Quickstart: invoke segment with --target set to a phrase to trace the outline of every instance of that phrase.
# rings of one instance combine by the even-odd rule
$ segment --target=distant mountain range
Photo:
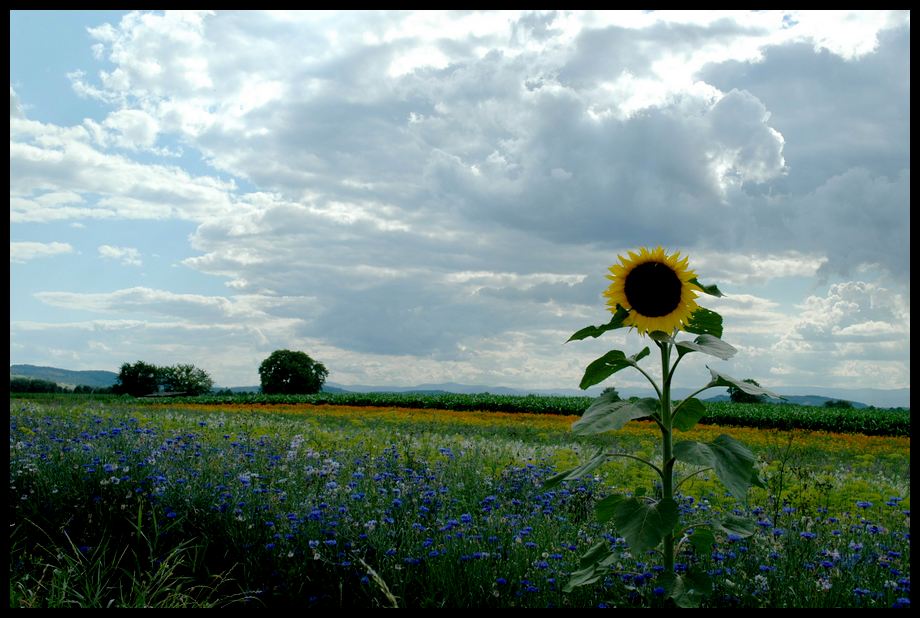
[[[62,386],[73,387],[81,385],[90,386],[94,388],[104,388],[113,386],[116,382],[118,374],[115,372],[100,370],[74,371],[52,367],[37,366],[24,364],[10,366],[10,378],[20,377],[54,382]]]
[[[851,402],[857,408],[871,406],[882,408],[901,407],[906,408],[910,406],[910,389],[856,389],[813,387],[771,387],[771,390],[786,397],[786,402],[795,404],[821,406],[828,400],[843,400]],[[584,391],[576,389],[538,389],[526,390],[497,386],[444,383],[424,384],[413,386],[387,386],[345,385],[327,382],[322,390],[329,392],[397,392],[444,393],[485,393],[515,395],[535,394],[540,395],[595,396],[602,392],[603,387],[594,387]],[[21,364],[10,366],[10,376],[47,380],[71,387],[82,384],[96,388],[112,386],[116,381],[117,373],[109,371],[72,371],[64,369]],[[622,397],[641,396],[651,396],[651,392],[641,389],[617,388]],[[723,401],[729,399],[723,388],[720,394],[716,389],[707,401]],[[691,393],[693,389],[673,388],[672,395],[676,398],[682,398]],[[233,392],[258,392],[259,386],[230,387]],[[227,387],[215,387],[216,391]]]

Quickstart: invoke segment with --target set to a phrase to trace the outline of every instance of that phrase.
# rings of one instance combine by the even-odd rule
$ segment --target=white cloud
[[[143,264],[139,250],[131,247],[120,247],[108,245],[102,245],[98,247],[98,253],[101,258],[119,260],[123,265],[140,266]]]
[[[37,258],[50,257],[63,254],[73,253],[74,249],[69,243],[53,242],[48,243],[21,241],[10,241],[10,263],[23,263]]]

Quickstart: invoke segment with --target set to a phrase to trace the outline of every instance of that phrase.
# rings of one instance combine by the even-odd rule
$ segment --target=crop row
[[[299,404],[388,407],[453,410],[464,411],[479,410],[486,411],[573,415],[581,415],[593,401],[591,397],[530,395],[522,396],[489,394],[417,393],[320,393],[312,395],[270,395],[248,393],[232,395],[217,395],[170,399],[171,403],[228,404]],[[701,422],[714,424],[779,429],[799,429],[873,435],[910,435],[910,411],[902,409],[842,409],[780,404],[737,404],[726,402],[705,402],[707,412]]]

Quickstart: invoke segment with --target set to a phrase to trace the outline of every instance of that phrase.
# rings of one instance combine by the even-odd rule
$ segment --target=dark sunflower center
[[[665,264],[654,262],[647,262],[637,266],[630,271],[626,278],[625,285],[625,294],[630,307],[639,314],[648,317],[659,317],[669,314],[677,308],[681,299],[681,281],[673,270]]]

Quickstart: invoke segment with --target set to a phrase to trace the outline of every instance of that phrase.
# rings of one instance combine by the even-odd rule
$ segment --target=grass
[[[639,422],[599,441],[576,440],[567,430],[573,419],[560,416],[318,406],[141,405],[73,398],[50,400],[10,400],[10,606],[220,606],[227,605],[345,607],[525,607],[657,606],[655,555],[632,555],[616,532],[594,522],[593,504],[612,491],[631,491],[652,481],[641,465],[619,460],[598,470],[596,475],[551,492],[542,488],[542,479],[586,459],[598,445],[647,456],[655,449],[654,428]],[[683,436],[703,440],[727,431],[753,447],[769,489],[753,491],[747,506],[737,504],[714,479],[702,474],[684,489],[681,506],[683,522],[702,522],[718,511],[737,509],[759,521],[758,534],[746,540],[721,537],[712,552],[684,551],[680,563],[701,565],[717,577],[710,605],[790,607],[826,606],[885,607],[909,602],[909,438],[701,427]],[[561,590],[583,553],[601,539],[621,550],[622,558],[598,583],[566,593]]]

